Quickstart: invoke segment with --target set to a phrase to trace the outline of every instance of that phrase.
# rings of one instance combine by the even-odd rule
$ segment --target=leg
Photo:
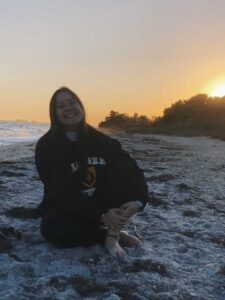
[[[98,243],[102,244],[104,242],[106,234],[106,230],[99,228],[99,224],[87,223],[87,220],[84,221],[73,216],[56,211],[50,211],[44,215],[42,220],[40,229],[43,236],[47,241],[59,247],[64,247],[66,248],[80,246],[90,246]]]
[[[136,190],[136,175],[134,170],[130,165],[129,163],[124,162],[120,162],[119,166],[118,164],[112,167],[109,171],[108,177],[113,178],[113,180],[110,180],[107,187],[106,194],[107,207],[112,208],[119,207],[126,203],[126,202],[133,201],[135,200]]]
[[[125,215],[123,216],[127,218],[127,220],[138,211],[138,207],[136,202],[128,202],[123,206],[119,209],[115,209],[110,211],[106,215],[104,219],[108,225],[109,229],[107,235],[105,243],[105,246],[110,255],[114,257],[120,257],[124,256],[125,253],[121,246],[124,246],[136,248],[141,245],[141,241],[137,238],[136,237],[129,234],[125,231],[122,231],[123,223],[124,220],[120,219],[120,216],[117,214]],[[107,221],[107,216],[108,218],[108,224]]]
[[[108,175],[107,175],[110,179],[108,182],[106,192],[106,204],[108,209],[113,208],[118,208],[128,202],[136,200],[136,178],[135,167],[128,162],[121,161],[119,164],[116,164],[110,168]],[[116,231],[109,227],[105,241],[105,247],[111,256],[120,258],[124,256],[125,252],[121,246],[121,245],[128,246],[137,247],[140,241],[138,239],[124,231],[118,230]],[[124,212],[121,208],[121,214]]]

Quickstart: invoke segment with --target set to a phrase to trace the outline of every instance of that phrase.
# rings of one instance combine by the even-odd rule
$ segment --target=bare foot
[[[125,252],[121,246],[119,245],[118,240],[112,237],[108,236],[107,236],[105,240],[105,247],[108,252],[112,257],[117,258],[123,258],[125,256]]]
[[[129,232],[125,231],[120,231],[119,238],[119,243],[124,246],[126,247],[137,248],[142,244],[141,240],[134,236],[127,233]]]

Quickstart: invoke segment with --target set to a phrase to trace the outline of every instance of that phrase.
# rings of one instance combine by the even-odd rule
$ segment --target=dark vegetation
[[[136,112],[133,116],[129,116],[125,113],[119,113],[112,110],[109,115],[104,119],[106,120],[99,123],[99,127],[103,128],[119,130],[124,130],[129,131],[140,132],[148,130],[148,129],[152,123],[152,121],[147,117],[143,115],[139,116]]]
[[[207,136],[215,138],[225,139],[225,97],[211,97],[206,94],[199,94],[187,100],[179,100],[164,110],[163,116],[150,119],[144,115],[140,116],[136,113],[131,117],[126,114],[113,111],[99,124],[99,128],[106,128],[118,130],[124,130],[127,132],[153,133],[192,136]]]

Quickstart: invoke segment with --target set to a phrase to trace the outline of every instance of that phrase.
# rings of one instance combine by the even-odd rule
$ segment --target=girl
[[[122,149],[118,141],[98,131],[86,123],[84,106],[76,94],[66,87],[62,87],[53,94],[50,103],[50,117],[51,123],[50,130],[40,138],[36,146],[35,160],[38,173],[44,185],[44,197],[38,208],[38,212],[42,219],[40,230],[43,236],[48,242],[60,247],[88,246],[98,243],[102,243],[111,256],[122,258],[125,253],[122,246],[136,247],[140,244],[140,240],[122,230],[131,216],[142,210],[146,204],[148,196],[146,183],[142,172],[127,152]]]

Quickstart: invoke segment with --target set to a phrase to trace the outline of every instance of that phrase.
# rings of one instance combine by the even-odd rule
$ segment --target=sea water
[[[45,123],[30,122],[24,121],[1,121],[0,119],[0,146],[3,145],[8,145],[14,143],[26,142],[30,142],[35,141],[49,129],[49,124]]]

